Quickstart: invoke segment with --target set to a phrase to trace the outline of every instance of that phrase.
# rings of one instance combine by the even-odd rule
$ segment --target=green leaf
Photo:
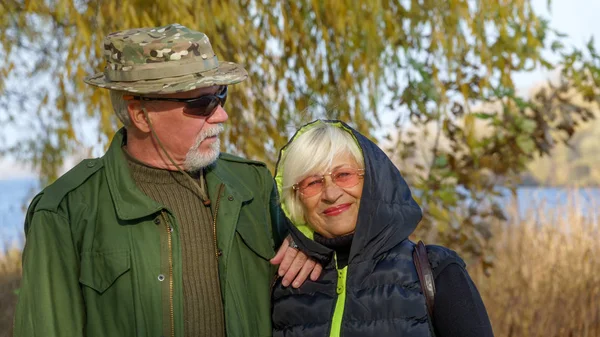
[[[516,142],[520,149],[526,154],[532,154],[535,149],[535,144],[534,140],[530,137],[525,135],[520,135],[519,137],[518,135]]]
[[[521,121],[520,125],[520,129],[526,133],[531,134],[536,129],[537,125],[537,123],[533,120],[529,119],[525,119]]]
[[[427,209],[428,213],[437,220],[446,223],[450,220],[450,216],[448,210],[442,208],[432,203],[429,203]]]
[[[554,40],[551,45],[551,49],[553,52],[557,52],[564,49],[564,45],[561,41],[557,40]]]
[[[440,190],[438,193],[439,198],[443,201],[445,205],[455,205],[457,201],[458,197],[458,196],[455,190],[447,188],[447,189]]]
[[[517,105],[518,108],[522,110],[527,108],[531,106],[531,104],[527,101],[519,97],[513,97],[514,100]]]
[[[588,40],[587,46],[588,50],[593,51],[595,50],[594,36],[591,36],[589,42]]]
[[[434,162],[434,166],[439,168],[443,168],[447,166],[448,165],[448,161],[446,156],[444,155],[440,155],[438,156],[437,156]]]
[[[564,38],[568,37],[568,34],[561,32],[557,30],[553,30],[553,32],[557,37]]]
[[[496,117],[496,113],[473,113],[473,114],[476,118],[484,120],[489,119],[495,118]]]

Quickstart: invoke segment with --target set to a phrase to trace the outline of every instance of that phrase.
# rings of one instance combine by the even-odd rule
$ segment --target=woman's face
[[[356,225],[364,181],[363,172],[354,158],[349,154],[343,154],[335,158],[328,172],[314,172],[309,176],[305,178],[298,184],[300,188],[297,192],[304,210],[305,220],[314,230],[323,236],[329,238],[340,236],[354,232]],[[312,193],[302,193],[308,191],[312,188]],[[314,195],[309,195],[316,192]]]

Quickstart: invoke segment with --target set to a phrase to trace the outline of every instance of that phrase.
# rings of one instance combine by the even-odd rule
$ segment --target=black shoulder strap
[[[423,292],[426,298],[427,307],[430,318],[433,319],[434,306],[435,288],[434,278],[432,268],[429,261],[425,245],[421,240],[415,246],[413,253],[413,260],[416,268]]]

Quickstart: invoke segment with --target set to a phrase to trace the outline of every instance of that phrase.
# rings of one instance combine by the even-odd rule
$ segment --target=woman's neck
[[[348,263],[349,255],[354,235],[354,233],[349,234],[332,238],[327,238],[315,232],[314,236],[314,240],[319,243],[335,251],[336,255],[337,268],[340,269],[345,267]]]

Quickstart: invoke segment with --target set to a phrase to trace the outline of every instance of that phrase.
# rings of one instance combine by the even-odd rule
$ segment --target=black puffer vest
[[[412,256],[414,243],[407,239],[421,219],[421,210],[412,197],[409,188],[397,169],[388,158],[375,144],[340,121],[327,121],[351,132],[362,149],[365,161],[365,179],[356,228],[347,267],[337,269],[334,251],[310,239],[294,226],[290,225],[292,236],[301,249],[322,263],[324,267],[321,277],[315,282],[308,280],[298,289],[281,286],[281,278],[275,282],[272,293],[272,304],[273,336],[278,337],[324,337],[328,336],[361,337],[371,336],[378,337],[428,337],[434,335]],[[434,268],[454,262],[463,263],[453,251],[437,246],[428,246],[428,255]],[[323,121],[316,121],[304,127],[308,128]]]

